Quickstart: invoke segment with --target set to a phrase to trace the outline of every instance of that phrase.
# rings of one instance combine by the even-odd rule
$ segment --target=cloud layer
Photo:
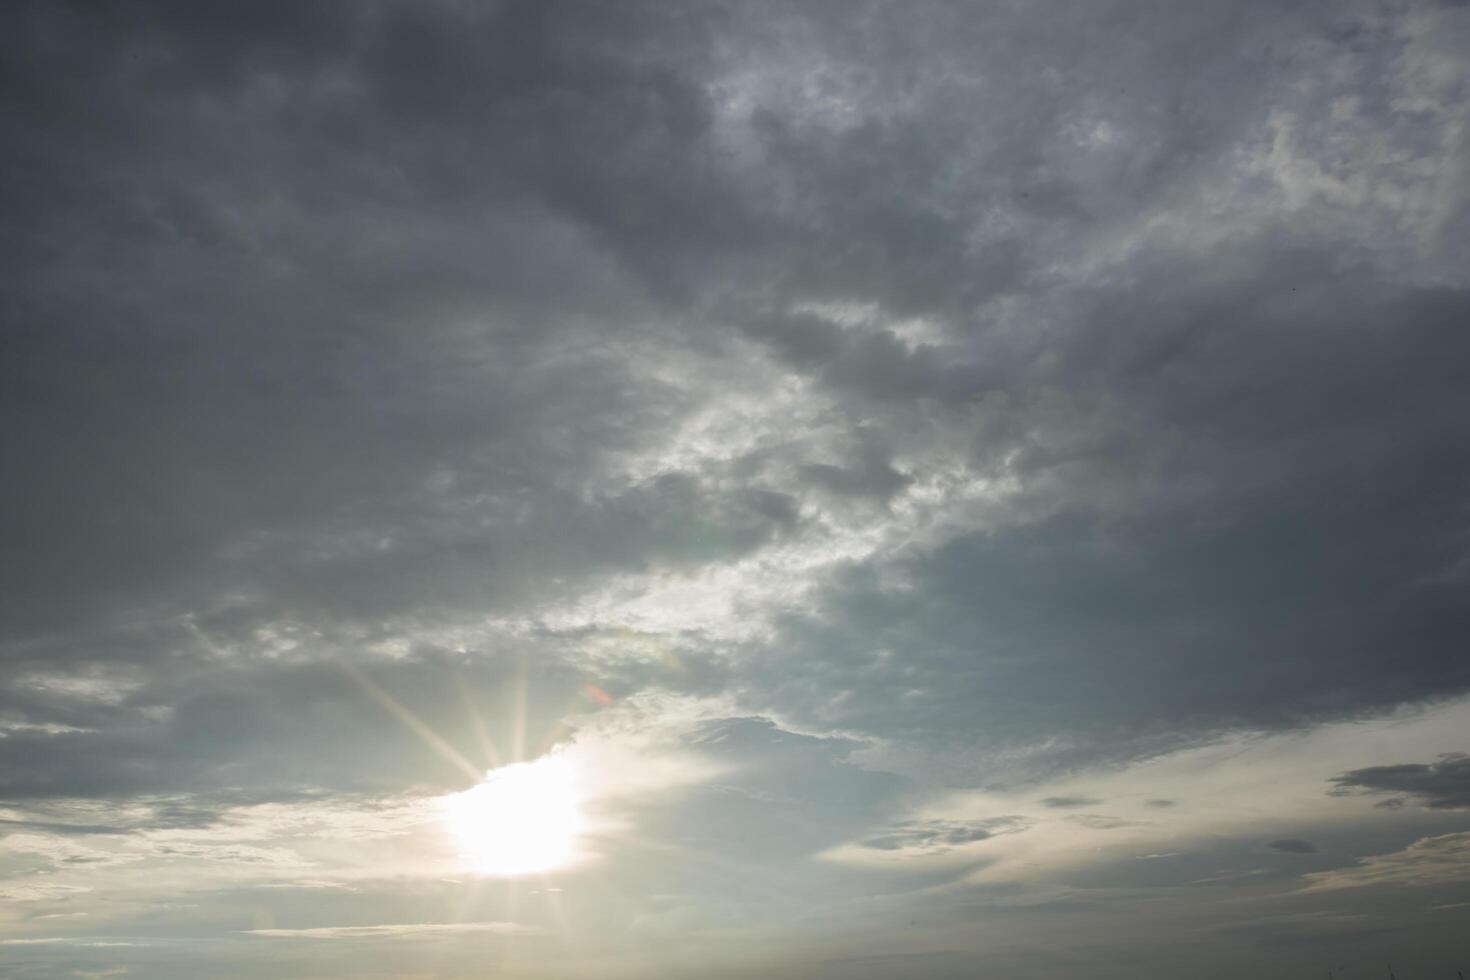
[[[1417,929],[1364,895],[1461,862],[1467,746],[1449,723],[1470,693],[1465,362],[1470,358],[1470,11],[1461,3],[1106,2],[1073,9],[946,2],[374,2],[324,5],[11,3],[1,15],[4,297],[0,317],[0,646],[0,890],[28,909],[5,919],[23,977],[146,975],[317,976],[317,947],[430,933],[461,952],[492,938],[505,947],[573,923],[607,975],[700,975],[699,946],[729,950],[732,976],[973,975],[979,942],[1016,975],[1055,975],[1114,943],[1119,977],[1176,974],[1185,947],[1130,945],[1086,910],[1147,908],[1154,887],[1247,893],[1284,917],[1254,926],[1201,896],[1168,913],[1219,946],[1218,969],[1273,976],[1272,944]],[[627,889],[615,904],[547,890],[543,918],[461,883],[424,807],[492,767],[557,749],[584,760],[602,829],[585,862]],[[1292,759],[1284,804],[1264,822],[1219,787],[1266,785],[1270,758],[1211,762],[1210,779],[1147,782],[1151,768],[1256,739]],[[1326,730],[1355,732],[1352,758],[1284,748]],[[113,961],[75,952],[115,935],[153,950]],[[334,849],[333,829],[361,836],[370,858]],[[433,968],[452,978],[476,962],[457,951]],[[1440,948],[1429,912],[1413,949]],[[1298,908],[1297,887],[1340,904]],[[385,976],[419,968],[384,952]]]

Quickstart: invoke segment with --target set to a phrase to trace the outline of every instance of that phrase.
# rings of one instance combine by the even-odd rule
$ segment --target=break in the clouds
[[[1449,962],[1465,886],[1470,456],[1461,430],[1470,410],[1470,7],[1437,0],[1272,3],[694,2],[37,3],[0,13],[0,258],[0,972],[19,978],[433,976],[745,977],[1051,975],[1269,977],[1390,960],[1403,972]],[[575,774],[579,808],[555,866],[509,881],[465,854],[504,854],[515,842],[457,840],[445,812],[489,771],[532,759]],[[495,833],[532,839],[555,821],[494,818]]]

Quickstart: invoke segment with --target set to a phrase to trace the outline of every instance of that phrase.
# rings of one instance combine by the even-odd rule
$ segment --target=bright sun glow
[[[563,757],[548,757],[533,762],[510,765],[489,772],[483,783],[446,799],[446,823],[460,844],[462,857],[475,871],[495,875],[518,875],[554,869],[569,863],[582,822],[573,766]]]

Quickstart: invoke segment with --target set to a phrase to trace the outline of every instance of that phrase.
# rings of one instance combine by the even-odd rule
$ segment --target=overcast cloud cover
[[[665,978],[1256,977],[1448,976],[1470,964],[1470,602],[1470,6],[1451,0],[1114,2],[667,2],[35,3],[0,11],[0,256],[0,973],[15,978]],[[462,867],[437,807],[488,768],[552,752],[576,762],[591,826],[574,866],[531,879],[483,879]]]

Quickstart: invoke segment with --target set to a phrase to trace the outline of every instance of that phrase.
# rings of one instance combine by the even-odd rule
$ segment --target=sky
[[[0,975],[15,980],[624,980],[1091,978],[1450,978],[1470,965],[1470,224],[1470,6],[1455,1],[1017,0],[138,2],[14,0],[0,19]]]

